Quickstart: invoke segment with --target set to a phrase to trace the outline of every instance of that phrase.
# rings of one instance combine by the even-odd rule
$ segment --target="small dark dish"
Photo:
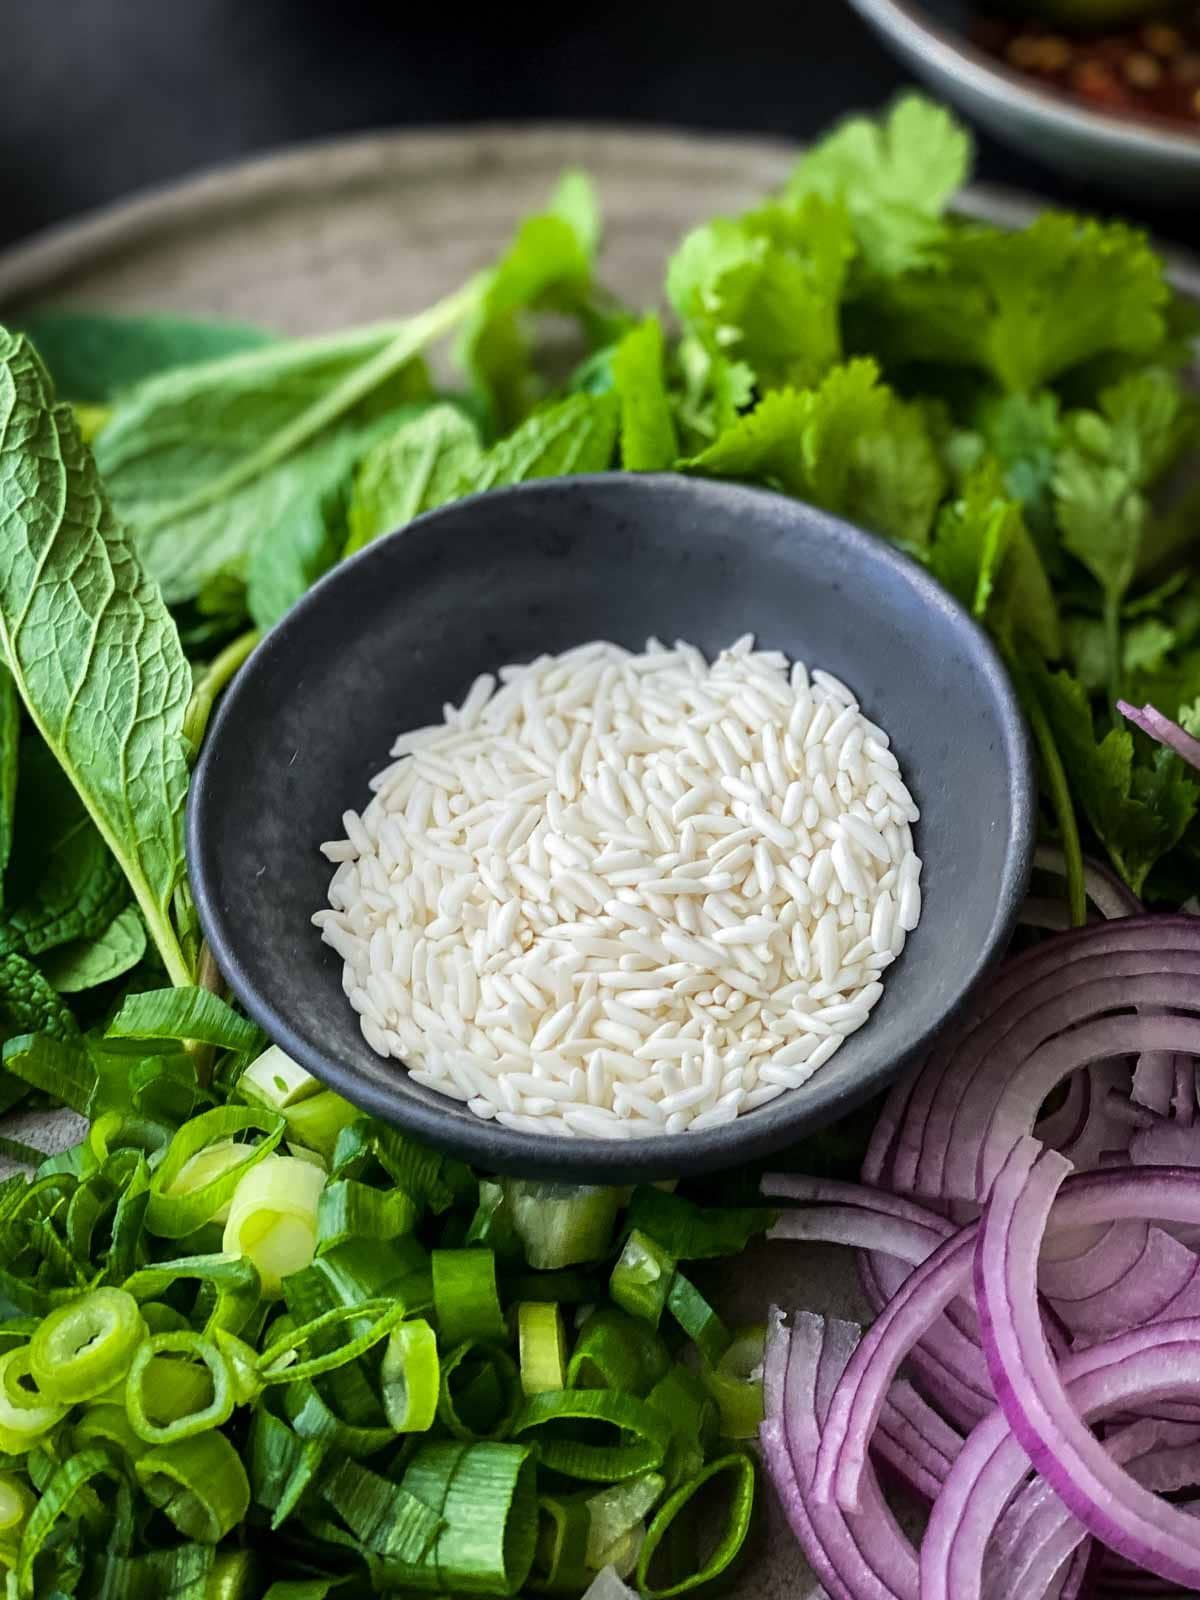
[[[456,503],[373,545],[320,582],[255,652],[221,705],[192,783],[188,838],[192,880],[204,930],[232,989],[276,1042],[353,1102],[484,1168],[612,1183],[715,1169],[770,1152],[834,1120],[885,1087],[928,1040],[1005,946],[1024,890],[1033,846],[1033,780],[1025,728],[1003,667],[977,626],[914,564],[877,539],[799,502],[756,489],[673,476],[609,475],[542,481]],[[764,643],[843,676],[890,735],[922,813],[916,843],[924,861],[924,915],[872,1018],[807,1085],[714,1131],[617,1143],[510,1132],[413,1083],[399,1063],[382,1060],[366,1045],[340,983],[342,964],[309,921],[324,903],[332,868],[318,852],[320,841],[340,836],[342,810],[361,807],[398,731],[438,719],[443,702],[458,700],[478,672],[603,636],[640,649],[648,635],[687,638],[711,654],[749,629]]]
[[[1193,199],[1200,191],[1200,138],[1193,132],[1153,118],[1095,110],[1042,85],[1036,78],[1008,67],[972,44],[967,33],[973,20],[984,7],[975,0],[848,0],[862,17],[887,41],[917,76],[1004,142],[1069,175],[1136,197],[1140,201]]]

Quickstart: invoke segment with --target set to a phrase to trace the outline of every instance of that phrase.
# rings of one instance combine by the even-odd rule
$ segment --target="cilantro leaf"
[[[657,318],[651,317],[624,337],[613,355],[612,370],[615,387],[621,403],[621,446],[622,464],[627,470],[650,471],[669,468],[677,458],[679,451],[664,371],[664,349],[661,325]]]
[[[770,204],[735,220],[720,217],[688,234],[668,266],[667,293],[681,320],[711,349],[750,366],[764,388],[811,383],[820,378],[841,356],[839,306],[854,244],[845,208],[813,195],[793,205]]]
[[[1053,733],[1074,793],[1095,832],[1134,893],[1140,894],[1150,869],[1179,842],[1200,805],[1200,787],[1188,777],[1186,767],[1169,751],[1159,750],[1151,766],[1134,763],[1134,737],[1124,728],[1113,728],[1097,743],[1088,697],[1082,685],[1068,673],[1034,669],[1029,673]]]
[[[925,543],[946,481],[922,414],[880,383],[875,363],[861,359],[833,369],[818,389],[774,391],[722,433],[711,446],[682,464],[689,471],[763,482],[864,525],[907,546],[920,549]]]
[[[1021,231],[1010,232],[985,224],[959,224],[949,231],[941,247],[941,266],[873,286],[860,315],[856,335],[891,364],[918,362],[973,367],[994,377],[1005,390],[1030,393],[1084,362],[1111,352],[1153,359],[1165,339],[1170,295],[1162,263],[1142,233],[1124,226],[1049,212]]]
[[[798,199],[815,194],[827,200],[840,200],[848,207],[865,261],[875,272],[895,275],[934,260],[943,235],[941,217],[951,199],[968,179],[972,160],[971,138],[948,110],[916,94],[899,100],[883,122],[857,116],[846,121],[801,158],[787,185],[788,198]]]

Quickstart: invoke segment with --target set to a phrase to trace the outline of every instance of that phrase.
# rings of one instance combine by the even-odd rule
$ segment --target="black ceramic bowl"
[[[1024,890],[1033,846],[1033,781],[1024,725],[1003,668],[977,625],[917,566],[882,541],[792,499],[742,486],[674,477],[614,474],[543,481],[460,501],[371,546],[321,581],[256,650],[223,701],[192,782],[188,838],[192,880],[204,930],[232,989],[275,1042],[354,1103],[483,1168],[587,1182],[621,1182],[711,1170],[768,1153],[830,1122],[885,1087],[936,1031],[1005,946]],[[398,731],[439,719],[443,702],[459,700],[477,673],[602,637],[640,649],[649,635],[687,639],[712,654],[748,630],[762,643],[843,677],[890,735],[922,814],[916,843],[923,860],[924,915],[870,1020],[806,1086],[715,1130],[618,1142],[533,1135],[505,1129],[412,1082],[402,1066],[371,1051],[340,986],[342,964],[309,921],[325,903],[331,868],[317,846],[340,835],[342,810],[361,807]]]
[[[972,19],[981,11],[1005,9],[973,0],[848,0],[858,12],[896,51],[917,76],[1004,142],[1065,173],[1139,200],[1193,202],[1200,189],[1200,136],[1182,126],[1154,118],[1111,113],[1055,91],[1030,74],[1019,72],[974,46],[969,35]]]

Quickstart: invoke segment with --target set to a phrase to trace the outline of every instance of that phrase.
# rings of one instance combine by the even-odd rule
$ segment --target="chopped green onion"
[[[608,1253],[619,1200],[618,1191],[611,1189],[509,1179],[504,1181],[504,1192],[529,1265],[540,1270],[552,1270],[601,1259]]]
[[[636,1230],[647,1236],[675,1260],[709,1259],[740,1254],[754,1236],[766,1232],[779,1214],[767,1207],[706,1207],[693,1204],[683,1197],[652,1186],[640,1185],[634,1190],[624,1223],[630,1231]]]
[[[565,1338],[561,1310],[556,1304],[539,1302],[522,1302],[517,1308],[521,1387],[526,1396],[565,1388],[566,1379],[565,1366],[566,1357]]]
[[[505,1350],[496,1345],[468,1339],[442,1360],[437,1416],[454,1437],[466,1440],[503,1438],[507,1435],[521,1402],[521,1388],[516,1364]]]
[[[256,1411],[250,1431],[248,1461],[254,1502],[271,1513],[271,1530],[277,1530],[295,1510],[324,1467],[328,1446],[322,1441],[301,1439],[287,1424],[263,1407]]]
[[[153,1176],[145,1226],[153,1233],[165,1238],[181,1239],[212,1219],[227,1204],[249,1171],[267,1158],[281,1140],[286,1126],[281,1117],[251,1107],[221,1106],[188,1120],[175,1134]],[[217,1169],[199,1182],[180,1184],[194,1158],[215,1144],[223,1148],[235,1134],[253,1132],[264,1135],[256,1144],[239,1146],[242,1160],[231,1164],[223,1157]]]
[[[368,1301],[356,1306],[336,1307],[301,1326],[290,1330],[267,1347],[258,1358],[262,1385],[267,1386],[282,1383],[289,1384],[307,1380],[335,1370],[358,1358],[386,1337],[406,1313],[407,1308],[403,1300],[393,1301]],[[290,1364],[284,1359],[305,1343],[346,1324],[372,1317],[376,1318],[364,1331],[332,1349],[301,1362]]]
[[[237,1084],[238,1092],[246,1098],[265,1105],[271,1112],[280,1113],[302,1100],[322,1092],[322,1084],[276,1045],[271,1045],[251,1062],[242,1073]]]
[[[10,1473],[0,1473],[0,1544],[13,1547],[19,1539],[21,1532],[36,1503],[35,1497],[26,1484]]]
[[[309,1379],[282,1385],[282,1408],[289,1423],[301,1439],[315,1441],[336,1449],[355,1459],[368,1457],[394,1443],[396,1436],[390,1425],[374,1425],[354,1423],[340,1416]]]
[[[390,1240],[411,1233],[417,1219],[417,1207],[403,1190],[382,1191],[350,1179],[341,1179],[327,1183],[321,1193],[318,1205],[316,1254],[321,1255],[356,1238],[365,1238],[375,1241]]]
[[[482,1178],[479,1183],[478,1203],[464,1240],[465,1246],[477,1245],[492,1249],[498,1261],[507,1264],[523,1261],[524,1250],[513,1219],[512,1209],[506,1197],[502,1183]]]
[[[342,1461],[323,1479],[319,1491],[363,1546],[387,1560],[407,1567],[421,1565],[444,1524],[442,1517],[405,1488],[351,1461]]]
[[[736,1334],[715,1368],[704,1366],[700,1377],[719,1407],[722,1436],[732,1440],[752,1439],[756,1437],[764,1416],[763,1384],[762,1379],[766,1328],[759,1325]]]
[[[670,1355],[662,1339],[645,1323],[614,1307],[605,1306],[594,1312],[582,1326],[568,1368],[568,1382],[571,1387],[588,1389],[605,1388],[643,1396],[671,1369]]]
[[[579,1494],[568,1496],[543,1496],[538,1500],[539,1528],[535,1559],[535,1586],[539,1591],[577,1596],[588,1583],[590,1575],[587,1554],[590,1519],[586,1497]]]
[[[38,1501],[25,1523],[19,1546],[17,1563],[9,1582],[15,1578],[15,1592],[23,1600],[34,1600],[34,1567],[38,1557],[51,1535],[58,1520],[69,1515],[77,1503],[84,1507],[95,1502],[90,1486],[92,1478],[117,1475],[119,1471],[114,1458],[107,1449],[95,1448],[80,1452],[55,1468],[38,1487],[40,1491]]]
[[[718,1438],[718,1409],[699,1378],[685,1367],[676,1364],[647,1396],[647,1403],[667,1417],[672,1429],[672,1444],[663,1465],[663,1471],[671,1487],[697,1474]]]
[[[10,1455],[22,1455],[33,1447],[62,1420],[68,1407],[51,1402],[26,1384],[31,1377],[30,1345],[19,1346],[0,1355],[0,1451]]]
[[[544,1303],[555,1303],[561,1306],[586,1306],[595,1304],[603,1295],[603,1282],[583,1272],[562,1270],[551,1272],[533,1272],[504,1278],[505,1301],[514,1302],[528,1301]]]
[[[668,1296],[668,1307],[681,1328],[696,1345],[705,1362],[714,1368],[728,1348],[732,1337],[722,1321],[697,1288],[682,1273],[676,1272]]]
[[[531,1435],[541,1463],[549,1470],[584,1480],[613,1483],[652,1471],[660,1466],[672,1439],[668,1419],[631,1394],[607,1390],[571,1390],[536,1395],[527,1400],[512,1426],[511,1437]],[[595,1422],[619,1430],[621,1442],[615,1444],[583,1442],[576,1427],[563,1432],[561,1423]]]
[[[587,1550],[587,1564],[597,1570],[610,1560],[613,1547],[639,1525],[656,1504],[666,1488],[665,1478],[656,1473],[648,1473],[640,1477],[609,1486],[589,1496],[586,1501],[589,1523]]]
[[[136,1300],[122,1289],[105,1286],[51,1311],[33,1336],[29,1348],[30,1369],[39,1389],[51,1403],[67,1406],[96,1397],[125,1376],[137,1347],[148,1334]]]
[[[207,1544],[216,1544],[242,1522],[249,1508],[250,1492],[246,1472],[236,1450],[224,1435],[214,1429],[197,1436],[183,1439],[154,1448],[135,1462],[136,1475],[146,1497],[162,1510],[185,1537]]]
[[[537,1536],[537,1505],[534,1462],[528,1447],[482,1441],[476,1444],[434,1443],[422,1447],[408,1467],[401,1485],[442,1517],[444,1525],[425,1561],[405,1578],[411,1585],[464,1595],[512,1595],[524,1585],[532,1566]]]
[[[642,1319],[657,1329],[665,1305],[675,1269],[674,1260],[653,1239],[635,1229],[630,1234],[610,1277],[609,1292],[613,1301],[631,1315]]]
[[[637,1566],[637,1586],[644,1600],[663,1600],[701,1586],[725,1572],[741,1550],[750,1527],[755,1493],[755,1468],[750,1456],[736,1452],[712,1462],[670,1496],[651,1523]],[[652,1587],[647,1576],[656,1551],[680,1513],[707,1483],[723,1473],[734,1478],[723,1532],[711,1554],[699,1569],[664,1587]]]
[[[262,1390],[259,1358],[252,1345],[223,1329],[216,1329],[213,1333],[214,1341],[228,1364],[233,1385],[235,1405],[247,1404],[254,1400]]]
[[[437,1411],[440,1388],[440,1371],[436,1335],[428,1322],[421,1318],[401,1322],[390,1334],[380,1371],[382,1401],[388,1421],[396,1432],[403,1434],[426,1432],[432,1427]]]
[[[182,1257],[141,1269],[125,1280],[124,1289],[140,1302],[155,1300],[173,1289],[182,1280],[194,1279],[200,1285],[197,1306],[212,1304],[203,1330],[208,1334],[221,1327],[235,1334],[244,1329],[260,1302],[260,1281],[256,1267],[250,1259],[237,1254],[213,1254]]]
[[[433,1296],[440,1340],[447,1348],[473,1339],[494,1340],[505,1338],[507,1331],[497,1292],[494,1255],[490,1250],[472,1248],[459,1250],[434,1250],[432,1254]]]
[[[234,1384],[228,1361],[213,1341],[189,1331],[156,1335],[143,1341],[136,1351],[126,1382],[126,1405],[130,1423],[139,1437],[152,1444],[173,1444],[219,1427],[234,1410]],[[192,1408],[189,1396],[183,1409],[177,1409],[173,1397],[164,1404],[164,1379],[184,1390],[180,1380],[190,1365],[194,1368],[188,1375],[193,1383],[207,1371],[209,1381],[202,1387],[207,1401]],[[173,1354],[187,1358],[184,1362],[170,1361]]]
[[[72,1439],[77,1449],[83,1450],[95,1444],[111,1446],[133,1461],[143,1455],[149,1447],[137,1434],[130,1423],[124,1401],[90,1405],[72,1429]]]
[[[188,1160],[165,1191],[168,1197],[191,1196],[243,1166],[254,1147],[237,1143],[230,1139],[216,1142],[199,1151]],[[224,1225],[228,1217],[231,1197],[236,1184],[235,1180],[228,1187],[229,1197],[204,1220]]]
[[[289,1138],[295,1139],[320,1155],[325,1163],[332,1163],[339,1138],[343,1130],[355,1122],[362,1114],[346,1100],[332,1091],[324,1090],[318,1093],[296,1101],[284,1108],[282,1114],[286,1120]]]
[[[264,1297],[275,1298],[282,1293],[282,1279],[312,1262],[315,1249],[319,1200],[326,1179],[322,1170],[296,1158],[270,1155],[247,1172],[235,1189],[222,1244],[226,1253],[246,1255],[256,1265]]]

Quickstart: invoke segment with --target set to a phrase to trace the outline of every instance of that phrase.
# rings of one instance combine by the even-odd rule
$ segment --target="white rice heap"
[[[650,642],[642,655],[599,641],[476,681],[459,710],[446,705],[443,723],[401,735],[363,813],[345,812],[346,839],[322,847],[337,867],[316,925],[345,962],[343,985],[372,1049],[407,1062],[413,1080],[465,1102],[475,1114],[524,1131],[622,1138],[712,1128],[802,1085],[870,1015],[889,967],[921,916],[920,868],[910,832],[919,815],[885,735],[838,679],[755,647],[748,634],[710,665],[693,645]]]

